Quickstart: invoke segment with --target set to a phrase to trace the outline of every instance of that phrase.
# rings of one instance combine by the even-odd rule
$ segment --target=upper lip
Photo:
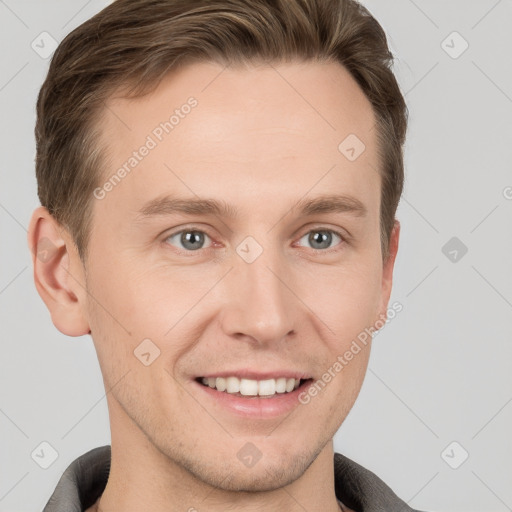
[[[302,371],[280,370],[276,370],[264,372],[250,369],[239,369],[235,370],[231,370],[211,372],[201,375],[198,377],[212,378],[223,377],[221,378],[236,377],[240,379],[261,380],[284,378],[294,378],[298,380],[305,380],[311,378],[310,374]]]

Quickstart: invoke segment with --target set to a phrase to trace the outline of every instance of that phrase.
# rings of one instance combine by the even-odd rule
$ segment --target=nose
[[[301,316],[301,301],[293,294],[293,277],[289,266],[284,259],[277,254],[270,254],[270,250],[266,250],[252,263],[246,262],[243,258],[235,257],[233,270],[229,274],[225,282],[223,291],[225,299],[221,313],[221,320],[223,331],[228,335],[258,345],[280,344],[287,341],[296,331],[298,326],[297,322]]]

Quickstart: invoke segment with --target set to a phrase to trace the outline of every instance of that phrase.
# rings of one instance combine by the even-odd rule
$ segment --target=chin
[[[266,492],[276,490],[292,483],[301,477],[314,461],[321,450],[302,452],[292,455],[288,452],[284,457],[274,456],[269,459],[263,457],[251,467],[246,467],[236,457],[233,463],[228,462],[228,457],[215,457],[207,462],[203,460],[188,460],[182,461],[182,466],[199,480],[214,488],[225,491],[238,492]],[[224,460],[223,464],[217,463],[212,464],[212,460],[217,461]]]

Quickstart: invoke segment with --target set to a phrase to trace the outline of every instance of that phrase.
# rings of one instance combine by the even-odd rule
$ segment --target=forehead
[[[152,93],[138,98],[112,97],[108,102],[101,118],[102,139],[108,155],[103,183],[123,167],[122,178],[109,188],[108,202],[112,208],[127,204],[134,212],[149,199],[166,192],[180,191],[189,195],[212,196],[212,190],[244,199],[240,193],[271,197],[287,193],[298,198],[318,183],[323,193],[330,192],[334,184],[360,195],[370,179],[379,186],[375,120],[371,104],[349,73],[339,63],[301,62],[265,65],[244,65],[226,68],[216,63],[206,62],[192,64],[169,74]],[[362,152],[358,159],[348,158],[346,149]]]

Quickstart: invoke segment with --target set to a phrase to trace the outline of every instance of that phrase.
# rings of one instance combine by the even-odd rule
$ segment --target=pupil
[[[329,247],[331,234],[327,232],[315,232],[315,233],[311,235],[312,242],[314,243],[318,243],[323,244],[321,248],[324,248]]]
[[[187,232],[182,235],[182,244],[186,247],[195,250],[201,248],[197,246],[197,241],[202,242],[202,234],[198,232]],[[195,246],[192,244],[196,244]]]

